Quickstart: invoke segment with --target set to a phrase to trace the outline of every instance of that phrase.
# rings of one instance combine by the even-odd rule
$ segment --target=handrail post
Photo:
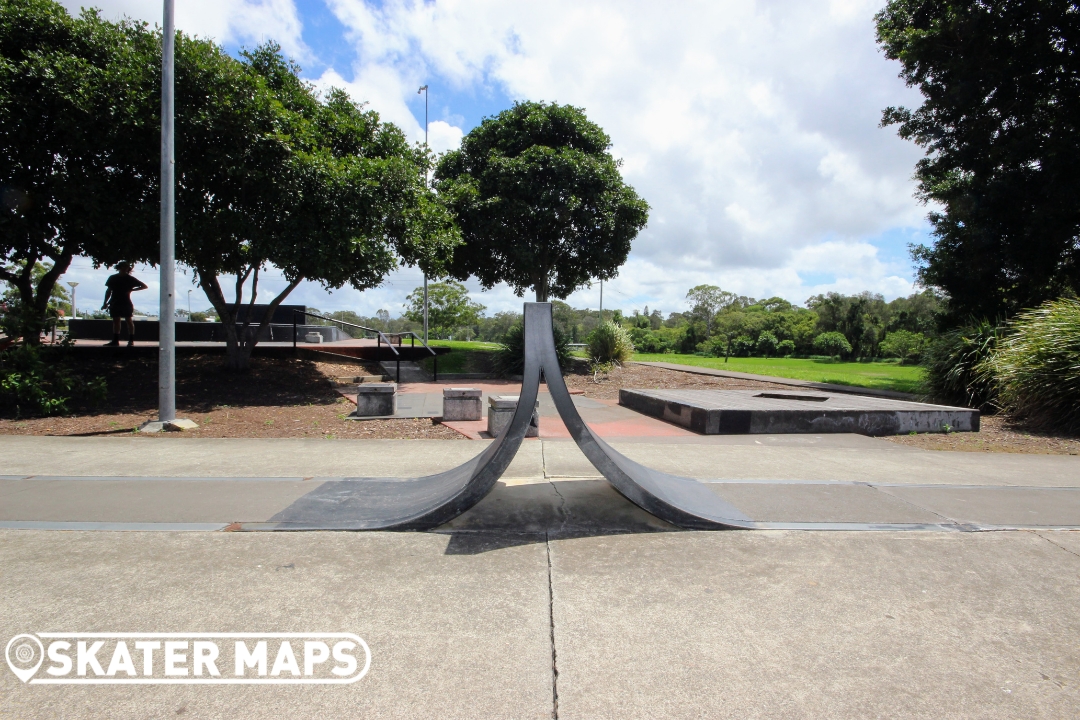
[[[433,382],[438,382],[437,358],[437,354],[433,356]]]
[[[399,386],[401,381],[400,378],[400,356],[396,361],[396,382]]]
[[[297,348],[297,328],[296,315],[297,311],[295,309],[292,314],[293,337],[292,338],[293,349],[296,350]]]

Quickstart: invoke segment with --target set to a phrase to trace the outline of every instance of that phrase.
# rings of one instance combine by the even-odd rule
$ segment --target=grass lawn
[[[637,353],[632,358],[636,361],[662,362],[788,378],[914,393],[919,391],[924,369],[914,365],[901,366],[896,362],[847,362],[823,360],[788,358],[730,358],[726,364],[724,358],[704,357],[694,355]]]
[[[431,347],[450,347],[452,352],[438,356],[438,369],[440,373],[492,373],[494,353],[499,347],[497,343],[457,341],[436,340],[428,342]],[[432,371],[434,363],[431,358],[418,361],[428,372]]]

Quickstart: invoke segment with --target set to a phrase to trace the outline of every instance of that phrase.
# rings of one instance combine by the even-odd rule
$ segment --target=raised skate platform
[[[872,397],[814,391],[760,390],[665,390],[621,389],[619,404],[643,414],[661,419],[703,434],[855,433],[874,436],[932,432],[971,432],[979,430],[980,415],[978,410]]]

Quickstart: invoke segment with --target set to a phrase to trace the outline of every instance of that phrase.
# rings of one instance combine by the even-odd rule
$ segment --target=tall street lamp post
[[[425,345],[428,341],[428,280],[427,273],[424,271],[423,286],[423,334]],[[425,98],[425,150],[428,150],[428,85],[425,85],[419,88],[418,94],[423,93]],[[425,170],[425,182],[427,182],[427,174]]]
[[[162,52],[161,163],[160,252],[159,341],[159,419],[144,424],[139,430],[146,432],[191,429],[198,427],[193,421],[176,419],[175,396],[175,263],[174,251],[175,231],[175,194],[174,57],[175,45],[174,0],[163,0]]]

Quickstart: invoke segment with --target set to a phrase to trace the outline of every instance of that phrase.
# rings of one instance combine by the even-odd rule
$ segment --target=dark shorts
[[[123,319],[132,317],[134,313],[132,302],[118,304],[116,303],[109,305],[109,312],[112,319]]]

